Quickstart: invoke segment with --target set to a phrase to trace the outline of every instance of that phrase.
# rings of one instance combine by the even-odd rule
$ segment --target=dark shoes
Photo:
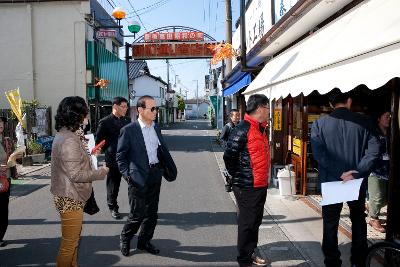
[[[142,250],[144,250],[151,254],[152,254],[156,255],[160,253],[160,250],[158,249],[153,245],[149,242],[148,242],[144,244],[139,244],[137,245],[137,249]]]
[[[0,247],[5,247],[7,244],[7,242],[3,240],[0,240]]]
[[[113,209],[115,210],[110,210],[111,214],[111,216],[115,219],[119,220],[123,218],[122,217],[120,213],[119,213],[117,209]]]
[[[266,266],[268,263],[269,265],[268,261],[254,254],[252,256],[253,261],[252,264],[258,266]]]
[[[126,242],[124,241],[120,241],[120,250],[123,256],[129,256],[130,248],[130,241]]]

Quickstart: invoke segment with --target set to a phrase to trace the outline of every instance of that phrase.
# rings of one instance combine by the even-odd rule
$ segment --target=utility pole
[[[170,88],[169,89],[170,84],[169,73],[169,59],[166,59],[167,69],[167,94],[169,94]],[[169,122],[169,108],[168,99],[166,99],[166,105],[167,103],[166,107],[167,125]]]
[[[199,117],[199,105],[198,90],[198,80],[195,80],[197,85],[196,88],[196,98],[197,112],[197,120]]]
[[[232,15],[231,0],[225,0],[226,12],[226,41],[227,43],[232,44]],[[232,61],[229,57],[227,60],[226,58],[226,69],[225,73],[226,75],[230,73],[232,69]]]

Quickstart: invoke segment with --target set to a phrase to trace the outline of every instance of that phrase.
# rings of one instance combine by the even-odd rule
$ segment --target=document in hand
[[[92,150],[95,146],[95,142],[94,135],[92,134],[89,134],[85,135],[85,138],[88,139],[88,147],[89,151],[93,151]],[[97,157],[94,155],[90,155],[92,160],[93,165],[95,169],[98,169],[98,164]]]
[[[360,187],[363,180],[363,178],[358,178],[360,179],[355,179],[344,182],[341,181],[321,183],[322,200],[320,203],[321,206],[339,203],[350,201],[357,200],[359,196]]]

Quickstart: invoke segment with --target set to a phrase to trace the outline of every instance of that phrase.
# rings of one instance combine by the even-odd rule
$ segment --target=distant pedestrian
[[[53,195],[56,208],[60,214],[62,234],[60,248],[57,258],[57,266],[66,267],[77,266],[77,254],[79,241],[81,233],[83,217],[83,210],[85,203],[91,195],[92,191],[92,182],[96,180],[103,180],[108,172],[108,168],[104,166],[96,170],[93,165],[87,149],[82,142],[76,131],[80,129],[88,113],[88,108],[84,99],[78,96],[64,98],[59,105],[57,111],[55,118],[55,126],[57,133],[53,142],[51,160],[51,186],[50,190]]]
[[[223,148],[226,148],[227,142],[229,138],[230,133],[231,133],[233,128],[240,122],[240,115],[238,110],[236,109],[232,109],[230,112],[230,122],[229,122],[223,127],[221,132],[220,139],[221,139]]]
[[[115,219],[122,219],[121,215],[119,212],[119,208],[117,200],[121,181],[122,174],[120,172],[116,161],[116,157],[119,133],[121,128],[130,123],[130,119],[125,116],[128,109],[128,101],[122,97],[114,97],[112,108],[112,113],[106,117],[100,120],[96,135],[96,145],[105,139],[105,144],[103,148],[105,152],[105,158],[106,164],[109,169],[106,181],[107,197],[107,202],[111,215]]]
[[[368,209],[368,213],[370,218],[369,225],[379,232],[384,233],[387,231],[380,221],[379,218],[381,208],[387,204],[388,194],[388,185],[390,161],[389,152],[389,134],[388,130],[390,125],[391,115],[389,111],[383,109],[377,113],[377,129],[376,129],[380,145],[380,150],[378,162],[368,178],[368,192],[369,196]]]
[[[265,201],[266,201],[270,164],[270,154],[267,133],[267,124],[269,113],[269,100],[265,95],[259,94],[255,94],[250,96],[247,102],[246,113],[244,119],[233,130],[229,137],[224,155],[225,166],[232,177],[233,183],[233,191],[237,201],[238,211],[238,241],[237,245],[238,253],[237,260],[240,266],[252,266],[252,264],[263,266],[267,265],[267,261],[255,253],[258,241],[259,228],[262,222]]]
[[[156,119],[158,108],[153,97],[147,95],[139,98],[137,102],[137,107],[139,115],[138,120],[122,128],[119,139],[116,159],[120,170],[129,186],[128,193],[130,208],[130,212],[126,223],[124,226],[120,236],[120,248],[122,255],[128,256],[130,249],[130,241],[141,227],[141,230],[138,237],[137,246],[138,250],[144,250],[152,254],[158,254],[160,251],[150,242],[153,237],[154,231],[157,224],[158,214],[157,216],[162,175],[166,176],[170,169],[163,167],[172,165],[176,176],[176,167],[170,155],[159,128],[155,125],[154,120]]]
[[[3,135],[6,121],[7,123],[7,118],[1,116],[0,119],[0,176],[7,179],[2,180],[8,185],[8,189],[4,192],[0,192],[0,247],[6,246],[7,242],[3,240],[5,234],[8,227],[8,214],[9,200],[11,188],[11,178],[17,178],[16,166],[11,167],[7,163],[10,157],[14,157],[14,159],[22,157],[22,154],[15,155],[11,156],[11,155],[14,150],[14,144],[10,137],[6,137]]]
[[[321,117],[313,123],[311,131],[311,141],[313,157],[318,163],[319,183],[337,181],[341,181],[345,182],[353,179],[364,178],[368,177],[379,155],[379,144],[377,138],[373,132],[371,120],[367,117],[361,114],[350,111],[352,103],[352,98],[346,93],[341,93],[339,89],[335,89],[331,94],[329,98],[334,110],[331,114]],[[366,180],[364,180],[360,189],[358,200],[346,202],[350,209],[350,215],[352,226],[352,235],[351,264],[358,267],[365,266],[365,262],[367,247],[367,229],[365,217]],[[343,203],[322,206],[323,228],[323,232],[322,249],[325,257],[324,261],[326,266],[341,266],[342,262],[340,258],[341,254],[338,248],[338,227]]]

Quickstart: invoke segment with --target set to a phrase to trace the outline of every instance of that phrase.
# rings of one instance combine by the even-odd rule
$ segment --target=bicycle
[[[400,244],[395,242],[391,242],[383,241],[384,242],[379,242],[369,247],[367,251],[366,266],[369,267],[381,266],[388,267],[400,267]]]

